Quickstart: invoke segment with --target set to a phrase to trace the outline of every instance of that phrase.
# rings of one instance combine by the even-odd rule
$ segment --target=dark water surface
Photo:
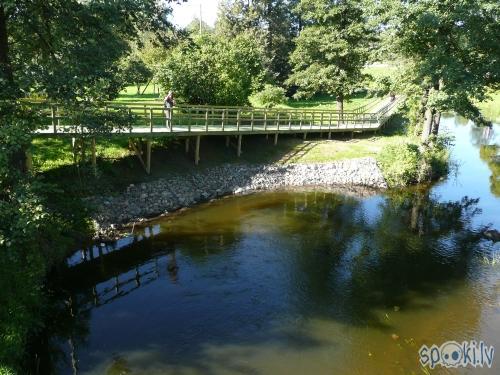
[[[423,374],[418,362],[418,350],[422,344],[440,344],[446,341],[483,340],[498,350],[492,369],[459,369],[452,372],[500,373],[500,245],[482,239],[478,232],[487,224],[500,230],[500,192],[494,176],[495,166],[486,156],[498,150],[486,146],[500,143],[500,125],[488,133],[454,117],[444,118],[443,128],[457,137],[452,156],[459,162],[457,173],[428,189],[415,189],[357,198],[321,191],[264,193],[226,199],[201,206],[153,223],[136,236],[86,253],[84,262],[80,251],[68,260],[69,268],[55,286],[54,316],[45,355],[55,370],[65,374]]]

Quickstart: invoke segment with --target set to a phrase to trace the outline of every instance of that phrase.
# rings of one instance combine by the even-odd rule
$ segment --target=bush
[[[402,143],[404,144],[391,145],[385,146],[379,155],[378,160],[383,172],[385,178],[389,187],[397,187],[406,186],[418,182],[418,178],[421,155],[417,145],[408,143]]]
[[[448,148],[452,143],[452,138],[446,136],[432,137],[424,144],[420,146],[410,143],[405,143],[385,146],[377,158],[387,183],[389,187],[401,187],[416,183],[425,182],[437,179],[447,174],[449,170],[449,155]]]
[[[286,103],[288,99],[285,94],[285,90],[281,87],[275,86],[268,84],[266,84],[264,89],[252,95],[251,100],[255,105],[264,107],[265,108],[271,108],[277,105]]]

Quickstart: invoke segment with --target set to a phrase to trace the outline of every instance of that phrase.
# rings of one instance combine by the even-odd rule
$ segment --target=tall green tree
[[[362,69],[369,57],[369,50],[372,33],[368,26],[363,10],[363,2],[359,0],[300,0],[297,10],[302,16],[303,28],[296,40],[296,47],[291,56],[293,71],[287,83],[299,87],[295,97],[309,97],[317,93],[324,93],[337,97],[337,109],[342,112],[344,97],[358,87],[363,78]]]
[[[246,103],[250,94],[260,87],[264,79],[265,71],[264,66],[266,57],[263,48],[250,34],[242,33],[231,38],[218,34],[209,34],[195,35],[170,51],[169,55],[157,70],[156,79],[163,87],[165,91],[173,90],[177,96],[190,103],[199,104],[234,105],[241,105]]]
[[[460,1],[444,0],[424,0],[410,1],[386,0],[380,5],[386,10],[387,21],[383,29],[389,36],[384,39],[394,52],[398,54],[405,63],[405,72],[400,78],[400,89],[406,92],[417,106],[419,112],[417,116],[421,123],[421,133],[423,142],[433,133],[438,134],[441,112],[446,111],[454,111],[470,119],[482,122],[482,116],[474,103],[486,99],[488,88],[498,88],[500,84],[500,2],[493,0],[464,0]]]
[[[216,27],[218,33],[229,37],[233,37],[243,32],[253,33],[255,37],[261,40],[264,45],[268,60],[268,67],[272,80],[280,84],[284,82],[290,72],[289,56],[294,46],[293,39],[297,35],[298,27],[297,16],[292,12],[298,0],[225,0],[220,5]]]
[[[106,114],[82,111],[97,101],[110,98],[117,94],[123,83],[118,74],[118,60],[128,53],[130,42],[139,30],[149,30],[160,38],[164,37],[169,26],[165,20],[169,10],[163,1],[147,0],[102,1],[98,0],[1,0],[0,5],[0,270],[0,374],[27,373],[31,358],[27,357],[25,351],[29,338],[43,328],[44,308],[44,278],[52,266],[60,260],[67,248],[72,230],[78,225],[78,229],[88,229],[86,222],[79,222],[77,213],[81,208],[65,211],[61,208],[70,202],[60,200],[57,207],[47,198],[55,189],[24,169],[24,154],[31,144],[33,130],[39,127],[41,120],[37,113],[21,104],[17,99],[36,94],[51,100],[65,101],[75,121],[99,120],[102,126],[95,131],[102,133],[116,121]]]

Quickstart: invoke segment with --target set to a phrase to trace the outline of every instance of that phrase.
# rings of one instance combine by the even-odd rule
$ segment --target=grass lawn
[[[488,101],[480,103],[478,105],[483,115],[491,121],[498,123],[500,123],[500,91],[496,91],[491,94],[491,99]]]

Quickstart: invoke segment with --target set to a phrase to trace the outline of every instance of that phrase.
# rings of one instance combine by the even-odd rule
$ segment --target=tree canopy
[[[343,0],[339,1],[323,0],[300,0],[297,10],[302,16],[303,28],[296,40],[296,47],[291,56],[293,71],[288,80],[288,84],[298,86],[297,97],[309,97],[317,93],[326,93],[337,97],[339,103],[341,104],[344,96],[360,85],[363,78],[362,69],[368,59],[372,31],[368,29],[362,6],[362,0]]]

